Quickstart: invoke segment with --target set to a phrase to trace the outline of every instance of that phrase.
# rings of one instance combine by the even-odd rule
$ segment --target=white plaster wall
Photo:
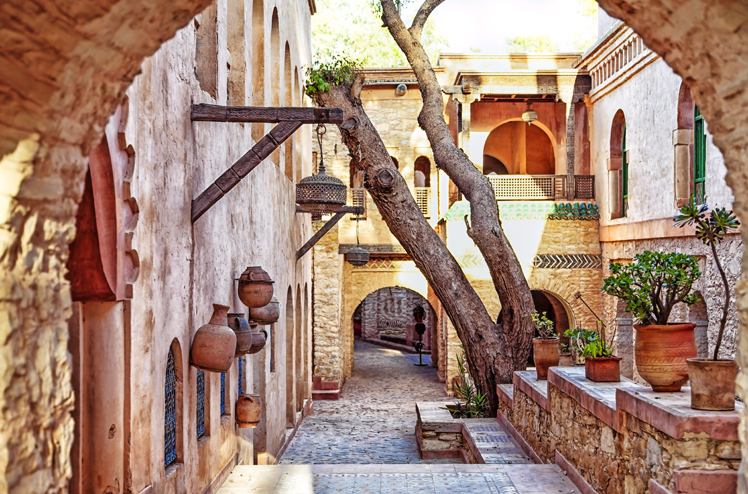
[[[591,167],[596,178],[596,195],[601,214],[601,225],[618,224],[671,217],[676,213],[674,195],[674,148],[672,138],[673,130],[677,129],[677,105],[681,79],[661,59],[657,59],[628,80],[600,98],[594,98],[590,114]],[[608,197],[608,183],[607,162],[610,152],[610,140],[613,117],[619,109],[623,111],[626,120],[627,138],[627,147],[629,151],[629,205],[626,218],[610,220]],[[722,156],[709,135],[707,151],[707,197],[711,206],[731,208],[733,195],[725,182],[726,170]]]
[[[237,363],[226,377],[232,403],[231,420],[221,420],[219,409],[220,374],[206,372],[206,436],[198,445],[195,430],[195,368],[188,367],[190,343],[198,327],[208,322],[214,302],[232,306],[232,310],[247,312],[235,298],[236,280],[247,266],[262,266],[275,281],[276,294],[285,311],[287,287],[311,286],[311,256],[295,262],[295,251],[311,234],[310,217],[295,214],[294,186],[278,165],[267,159],[193,225],[190,220],[191,201],[252,146],[249,124],[190,122],[191,103],[227,104],[226,0],[218,0],[218,100],[201,90],[195,76],[195,26],[191,23],[144,63],[129,92],[129,119],[125,136],[136,152],[132,195],[138,199],[141,214],[133,240],[141,261],[140,275],[134,289],[132,320],[132,411],[133,491],[137,492],[151,483],[158,492],[201,492],[239,450],[241,463],[252,462],[252,429],[235,429],[233,404],[236,399]],[[274,326],[276,372],[269,372],[269,359],[256,355],[248,358],[246,389],[253,389],[252,374],[266,376],[265,421],[267,451],[272,460],[285,440],[285,340],[285,317]],[[185,462],[165,476],[163,457],[165,364],[170,344],[176,338],[181,346],[185,373],[183,438]],[[270,57],[270,24],[274,6],[279,9],[282,67],[284,42],[290,42],[292,65],[301,69],[310,59],[310,14],[307,0],[265,1],[266,57]],[[267,73],[266,96],[283,87],[283,81]],[[252,6],[246,1],[246,37],[251,39]],[[308,146],[302,146],[303,170],[308,174],[311,158]],[[266,365],[266,373],[253,373],[252,365]],[[305,141],[300,131],[295,137],[297,144]],[[250,62],[246,79],[251,82]],[[304,329],[310,336],[309,321]]]

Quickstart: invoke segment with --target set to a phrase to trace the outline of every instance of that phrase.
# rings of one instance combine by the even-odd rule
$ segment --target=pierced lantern
[[[347,187],[341,180],[332,176],[326,174],[323,157],[322,142],[322,135],[326,134],[326,129],[323,125],[317,126],[317,132],[320,151],[320,160],[318,173],[310,177],[303,178],[296,186],[296,203],[306,210],[315,213],[330,213],[335,212],[342,207],[346,205],[347,195]]]
[[[360,247],[360,245],[355,246],[357,247],[352,248],[349,252],[345,254],[345,260],[350,264],[357,267],[363,266],[367,264],[370,259],[370,255],[368,251]]]
[[[533,121],[537,120],[538,118],[538,114],[532,108],[532,103],[528,101],[528,107],[526,111],[522,113],[522,120],[528,123],[528,125],[531,125]]]

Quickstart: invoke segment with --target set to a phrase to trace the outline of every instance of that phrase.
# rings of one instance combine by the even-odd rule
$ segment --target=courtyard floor
[[[405,493],[446,494],[579,494],[578,490],[556,465],[536,465],[516,454],[510,459],[493,454],[497,463],[476,465],[461,464],[458,459],[420,461],[416,444],[415,432],[416,420],[415,403],[449,401],[433,367],[415,367],[418,357],[356,340],[354,369],[337,401],[315,401],[313,415],[306,418],[278,466],[236,466],[218,494],[252,493],[257,494],[397,494]],[[490,428],[490,436],[514,445],[511,450],[520,449],[497,421]]]

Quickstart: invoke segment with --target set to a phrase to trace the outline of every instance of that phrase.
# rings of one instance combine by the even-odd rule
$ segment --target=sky
[[[446,0],[432,15],[442,35],[448,39],[449,47],[443,52],[469,52],[471,48],[480,49],[482,53],[504,53],[505,39],[521,35],[549,35],[558,45],[561,52],[576,52],[574,45],[580,29],[585,23],[579,12],[579,0]],[[420,5],[422,1],[417,0],[413,3]],[[410,9],[417,8],[414,4]]]

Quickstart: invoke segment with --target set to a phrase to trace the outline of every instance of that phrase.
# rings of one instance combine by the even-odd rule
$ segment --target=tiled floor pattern
[[[435,368],[413,366],[418,360],[418,355],[411,355],[356,340],[354,367],[352,375],[346,382],[338,401],[314,401],[314,415],[306,417],[303,423],[282,459],[281,464],[404,464],[421,462],[416,448],[415,433],[416,416],[415,401],[439,401],[445,399],[443,383],[439,383]],[[429,462],[456,462],[459,460],[430,460]],[[424,362],[429,362],[428,356],[424,356]]]
[[[465,426],[468,430],[469,434],[478,450],[483,460],[486,464],[533,464],[532,460],[526,456],[519,446],[501,424],[495,419],[471,419],[464,422]]]
[[[236,466],[218,494],[428,494],[579,494],[578,490],[556,465],[413,465],[290,465],[268,466]]]
[[[414,432],[416,422],[415,401],[444,401],[443,385],[439,382],[434,368],[413,366],[418,357],[356,341],[355,369],[338,401],[315,401],[314,415],[306,417],[280,464],[273,466],[236,466],[217,494],[512,494],[580,494],[556,465],[519,464],[516,445],[494,420],[479,421],[470,429],[478,437],[476,444],[487,459],[501,464],[464,465],[453,463],[459,460],[434,460],[429,463],[420,461],[416,447]]]

